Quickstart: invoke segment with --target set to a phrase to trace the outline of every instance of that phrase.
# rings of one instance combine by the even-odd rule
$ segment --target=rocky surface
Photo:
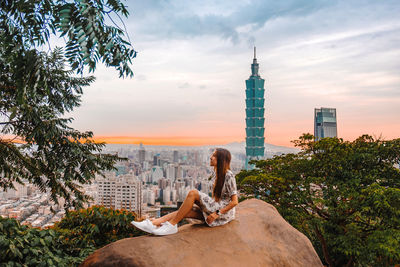
[[[323,266],[309,239],[284,220],[273,206],[256,199],[250,199],[239,203],[236,209],[236,219],[226,225],[212,228],[205,225],[185,225],[179,228],[179,232],[175,235],[163,236],[145,236],[123,239],[108,245],[96,251],[83,262],[80,266],[99,266],[103,267],[114,266],[122,267],[127,266],[188,266],[192,267],[203,266]]]

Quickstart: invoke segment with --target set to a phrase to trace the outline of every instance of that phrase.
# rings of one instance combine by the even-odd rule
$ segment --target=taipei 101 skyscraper
[[[259,65],[256,58],[256,49],[254,46],[254,57],[253,62],[251,65],[251,76],[246,81],[246,161],[245,168],[249,170],[248,161],[254,159],[262,159],[264,156],[264,152],[265,148],[264,143],[265,140],[264,135],[265,130],[264,125],[265,120],[264,115],[264,101],[265,103],[264,94],[264,84],[265,80],[261,78],[258,72],[259,70]]]

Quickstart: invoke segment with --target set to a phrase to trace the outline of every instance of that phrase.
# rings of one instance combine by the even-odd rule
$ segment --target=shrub
[[[76,248],[74,255],[79,255],[81,248],[90,247],[96,248],[96,249],[123,238],[138,236],[145,234],[137,229],[129,222],[135,220],[136,216],[135,212],[130,212],[126,210],[119,210],[107,208],[100,206],[94,206],[89,208],[76,211],[69,211],[61,221],[55,224],[52,228],[60,234],[63,241],[70,246]]]
[[[21,224],[15,219],[0,217],[0,266],[77,266],[88,256],[97,249],[108,244],[124,238],[143,235],[144,233],[133,227],[130,222],[136,218],[136,213],[123,210],[116,210],[107,208],[100,206],[95,206],[90,208],[77,211],[69,211],[63,219],[52,227],[45,229],[35,228]]]
[[[59,234],[55,231],[51,229],[40,230],[40,229],[22,225],[16,219],[4,218],[0,217],[0,258],[1,266],[70,266],[82,261],[85,257],[80,258],[72,257],[67,249],[62,242],[59,241]],[[93,250],[89,249],[88,254]]]

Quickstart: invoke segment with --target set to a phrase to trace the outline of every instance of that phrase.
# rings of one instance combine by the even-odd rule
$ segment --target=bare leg
[[[160,226],[162,222],[163,223],[170,220],[174,217],[175,217],[178,211],[174,211],[174,212],[167,214],[159,218],[152,220],[152,223],[157,226]]]
[[[190,190],[186,198],[179,209],[174,217],[170,220],[169,221],[172,225],[176,225],[178,223],[191,211],[192,211],[193,203],[194,205],[195,201],[199,201],[200,197],[198,191],[196,190]]]
[[[204,218],[202,212],[199,210],[190,210],[185,216],[185,218],[190,218],[194,219],[203,220],[204,222]]]
[[[178,211],[174,211],[174,212],[167,214],[159,218],[155,219],[152,220],[152,223],[157,226],[159,226],[163,223],[171,220],[177,215]],[[186,218],[190,218],[203,220],[204,218],[200,210],[191,210],[183,217]],[[199,205],[199,199],[197,199],[196,198],[195,203]]]

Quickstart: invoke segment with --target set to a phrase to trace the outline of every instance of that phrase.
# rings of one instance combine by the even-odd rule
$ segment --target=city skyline
[[[398,74],[400,69],[398,42],[400,38],[400,22],[397,16],[400,10],[400,3],[393,1],[303,1],[297,2],[247,1],[234,4],[193,2],[129,1],[128,8],[131,14],[125,22],[129,35],[138,55],[133,61],[134,79],[118,79],[118,73],[100,66],[96,72],[97,82],[84,90],[81,107],[69,115],[75,118],[72,126],[80,130],[93,130],[96,140],[114,143],[139,143],[157,145],[191,145],[222,144],[245,141],[245,86],[253,45],[257,45],[257,57],[261,67],[260,74],[266,81],[266,119],[265,142],[276,145],[293,146],[290,141],[298,138],[303,133],[313,133],[313,113],[315,107],[328,106],[335,107],[341,116],[338,122],[339,137],[348,140],[353,140],[364,133],[392,140],[400,130],[400,78]]]

